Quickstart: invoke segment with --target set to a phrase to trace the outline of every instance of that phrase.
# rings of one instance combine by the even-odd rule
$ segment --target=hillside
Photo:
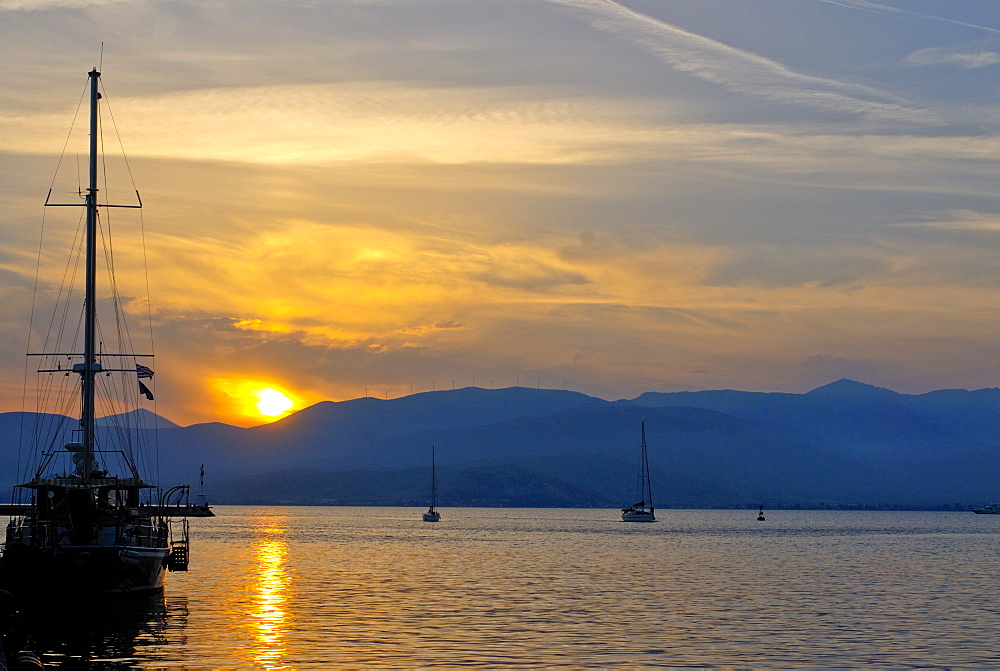
[[[572,392],[521,388],[489,390],[471,388],[420,394],[388,401],[369,398],[317,404],[272,424],[246,429],[216,423],[179,427],[162,419],[158,436],[160,482],[194,482],[202,462],[208,474],[208,491],[214,502],[270,503],[274,502],[419,505],[428,496],[430,445],[436,445],[442,505],[615,506],[629,503],[638,451],[639,423],[645,421],[657,503],[659,507],[798,506],[970,506],[1000,499],[1000,390],[945,390],[910,396],[844,379],[804,394],[717,391],[643,394],[632,400],[611,402]],[[0,439],[5,455],[17,455],[15,426],[23,422],[17,412],[0,415]],[[6,458],[0,467],[3,483],[14,484],[16,459]],[[27,416],[27,424],[60,418]]]

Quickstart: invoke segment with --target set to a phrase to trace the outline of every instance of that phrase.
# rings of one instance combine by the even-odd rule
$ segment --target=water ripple
[[[996,639],[1000,618],[995,579],[1000,547],[1000,521],[966,513],[770,512],[766,523],[754,522],[755,511],[664,511],[655,525],[630,525],[616,521],[615,511],[567,510],[444,509],[440,524],[424,524],[417,509],[218,507],[219,517],[194,521],[192,571],[169,576],[164,601],[145,615],[147,622],[126,643],[123,655],[90,656],[89,668],[264,668],[268,669],[485,667],[490,668],[838,668],[864,666],[900,668],[1000,667]]]

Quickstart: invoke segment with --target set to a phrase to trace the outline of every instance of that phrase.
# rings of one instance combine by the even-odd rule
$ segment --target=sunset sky
[[[0,0],[0,298],[0,411],[20,410],[43,203],[91,68],[100,63],[106,97],[144,205],[145,254],[132,232],[117,231],[118,283],[139,318],[147,315],[143,255],[149,269],[148,304],[154,317],[157,412],[179,423],[218,421],[247,426],[268,420],[254,409],[271,388],[293,400],[286,413],[316,402],[475,386],[565,388],[613,400],[655,391],[729,388],[799,392],[845,377],[909,393],[1000,385],[1000,3],[995,0],[504,0]],[[58,249],[41,263],[36,311],[43,311],[66,256]],[[45,212],[46,246],[70,241],[76,223]],[[61,171],[76,181],[76,145]]]

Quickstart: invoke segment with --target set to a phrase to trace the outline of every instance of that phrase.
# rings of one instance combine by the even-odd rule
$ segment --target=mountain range
[[[640,425],[645,424],[656,507],[757,507],[966,508],[1000,499],[1000,389],[942,390],[913,396],[845,379],[800,394],[733,391],[648,392],[630,400],[608,401],[574,392],[516,387],[496,390],[470,388],[417,394],[387,401],[371,398],[319,403],[273,423],[250,428],[211,423],[182,427],[147,412],[102,419],[102,434],[118,426],[156,425],[159,430],[126,429],[137,439],[156,447],[159,456],[151,465],[161,483],[196,482],[200,464],[207,470],[206,492],[213,503],[266,504],[426,505],[429,493],[431,445],[436,446],[439,501],[441,506],[616,507],[632,503],[638,464]],[[74,419],[5,412],[0,415],[0,483],[6,487],[27,476],[21,428],[55,422],[71,427]]]

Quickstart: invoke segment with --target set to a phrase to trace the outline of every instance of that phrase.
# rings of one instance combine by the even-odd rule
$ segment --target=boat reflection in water
[[[270,669],[280,662],[285,652],[285,630],[288,619],[286,605],[290,580],[286,567],[287,542],[281,537],[287,529],[273,525],[274,519],[268,519],[272,525],[257,529],[264,536],[255,548],[256,570],[255,594],[252,615],[256,629],[255,638],[257,645],[254,655],[255,665]]]
[[[187,618],[186,597],[172,598],[168,605],[163,592],[119,598],[101,608],[85,602],[75,606],[63,604],[53,609],[49,603],[32,608],[21,608],[15,629],[13,647],[35,652],[46,668],[107,669],[131,669],[156,663],[169,657],[165,654],[171,644],[183,644]]]

